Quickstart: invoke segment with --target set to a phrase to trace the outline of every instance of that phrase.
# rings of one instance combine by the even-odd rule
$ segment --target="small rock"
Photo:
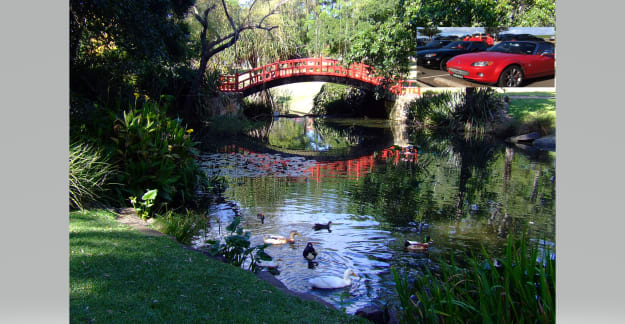
[[[531,133],[517,136],[508,138],[508,141],[512,143],[523,142],[531,142],[535,140],[540,138],[540,134],[536,132]]]
[[[556,143],[555,138],[554,136],[549,136],[547,137],[542,137],[538,139],[537,139],[533,142],[533,146],[538,149],[543,150],[555,151],[556,147]]]

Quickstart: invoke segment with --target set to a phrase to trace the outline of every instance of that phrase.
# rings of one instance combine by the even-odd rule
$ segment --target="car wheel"
[[[443,58],[441,61],[440,66],[440,70],[445,71],[447,71],[447,69],[446,65],[448,60],[450,59],[448,58]]]
[[[518,66],[512,65],[503,70],[499,78],[498,82],[498,86],[503,87],[516,87],[520,86],[523,82],[524,76],[522,69]]]

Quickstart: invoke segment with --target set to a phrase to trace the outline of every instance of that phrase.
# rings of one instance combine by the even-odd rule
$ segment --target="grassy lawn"
[[[511,96],[531,96],[550,97],[555,97],[555,92],[543,91],[531,91],[529,92],[506,92],[506,95]]]
[[[70,212],[70,322],[123,323],[155,322],[180,323],[200,322],[205,323],[314,323],[368,322],[358,317],[353,317],[313,302],[286,295],[250,273],[230,265],[213,260],[197,252],[187,250],[168,238],[147,236],[114,220],[114,214],[104,211]]]
[[[509,115],[522,124],[531,125],[531,128],[535,130],[542,130],[543,135],[555,131],[556,112],[555,105],[555,99],[544,98],[546,99],[510,99],[509,108]]]

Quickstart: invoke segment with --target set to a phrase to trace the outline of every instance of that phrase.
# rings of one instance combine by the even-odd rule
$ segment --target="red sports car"
[[[534,41],[506,41],[496,45],[483,52],[464,54],[455,56],[447,62],[448,72],[453,76],[485,83],[496,84],[501,87],[516,87],[521,85],[525,79],[554,75],[555,71],[555,56],[554,45],[548,42]]]

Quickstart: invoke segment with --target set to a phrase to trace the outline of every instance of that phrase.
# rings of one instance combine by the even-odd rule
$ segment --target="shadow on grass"
[[[116,223],[110,215],[72,213],[70,219],[70,322],[130,323],[135,322],[203,322],[207,323],[230,322],[242,323],[275,322],[353,322],[361,320],[315,303],[305,301],[283,294],[267,283],[257,278],[251,273],[211,259],[198,252],[188,250],[164,237],[150,237]]]

